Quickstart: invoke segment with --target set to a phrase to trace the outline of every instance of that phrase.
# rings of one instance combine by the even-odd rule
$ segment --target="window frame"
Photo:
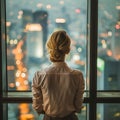
[[[86,26],[89,34],[87,38],[92,44],[88,44],[91,45],[88,47],[91,47],[86,49],[89,51],[87,51],[90,57],[88,59],[89,67],[88,65],[89,71],[89,73],[87,73],[89,77],[90,81],[89,92],[89,97],[85,97],[84,102],[85,103],[89,104],[89,110],[88,119],[91,120],[96,120],[97,108],[97,103],[120,103],[120,97],[99,97],[98,98],[97,93],[100,92],[97,88],[97,50],[98,30],[98,0],[88,0],[88,21],[88,25]],[[1,0],[1,4],[0,9],[1,9],[0,16],[1,21],[0,24],[1,28],[0,35],[1,39],[0,44],[0,80],[0,112],[1,114],[0,119],[3,120],[7,120],[7,114],[8,116],[7,109],[7,103],[23,103],[21,102],[28,103],[32,103],[32,98],[30,97],[16,97],[8,96],[7,85],[7,77],[6,79],[7,74],[6,63],[7,63],[6,58],[6,49],[5,38],[3,41],[3,34],[6,38],[5,34],[6,32],[5,23],[6,19],[6,5],[5,0]],[[6,109],[6,113],[3,113],[3,108]],[[116,92],[120,92],[119,90],[117,91],[113,91]],[[106,91],[101,91],[104,92]],[[3,82],[4,81],[6,82]]]

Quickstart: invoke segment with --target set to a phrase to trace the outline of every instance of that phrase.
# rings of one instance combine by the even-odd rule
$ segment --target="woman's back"
[[[44,70],[39,72],[38,73],[39,78],[37,83],[41,89],[41,90],[43,94],[43,108],[46,112],[47,115],[56,116],[62,117],[67,115],[73,112],[74,111],[76,111],[75,103],[75,96],[79,87],[79,85],[80,83],[83,88],[84,86],[83,81],[82,74],[80,71],[69,68],[65,62],[58,62],[54,63],[50,66]],[[81,104],[80,100],[79,103],[80,104]],[[82,97],[81,100],[82,102]],[[82,91],[81,92],[82,94]]]

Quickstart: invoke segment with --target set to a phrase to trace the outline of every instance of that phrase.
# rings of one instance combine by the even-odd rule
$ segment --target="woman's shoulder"
[[[34,74],[35,76],[39,78],[45,74],[44,70],[37,70]]]
[[[38,74],[38,76],[43,75],[47,73],[51,70],[51,66],[50,65],[42,69],[37,70],[35,74]]]
[[[72,73],[79,75],[82,75],[83,74],[81,70],[77,69],[72,69]]]

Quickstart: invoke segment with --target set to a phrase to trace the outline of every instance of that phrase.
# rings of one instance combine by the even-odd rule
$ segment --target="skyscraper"
[[[45,46],[47,39],[48,31],[48,25],[47,21],[48,19],[48,15],[47,11],[43,10],[40,10],[33,13],[33,19],[34,23],[38,23],[42,26],[43,36],[43,46]],[[45,55],[45,47],[44,48],[44,52],[43,52]]]

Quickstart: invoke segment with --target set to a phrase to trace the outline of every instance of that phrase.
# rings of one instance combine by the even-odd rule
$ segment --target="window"
[[[45,44],[47,40],[52,32],[58,29],[65,29],[71,38],[72,43],[71,46],[71,51],[66,60],[71,67],[74,68],[80,69],[84,73],[84,77],[86,77],[86,60],[87,32],[87,26],[86,28],[87,20],[87,0],[78,0],[75,2],[71,0],[65,0],[67,1],[59,0],[55,0],[50,2],[49,0],[40,0],[42,1],[35,0],[35,2],[26,0],[21,1],[17,0],[6,0],[6,28],[7,34],[6,32],[7,38],[6,37],[7,51],[7,71],[8,91],[26,91],[31,90],[31,84],[34,73],[36,70],[41,69],[49,65],[50,64],[45,47]],[[86,88],[87,90],[88,86],[86,83]]]
[[[101,103],[97,105],[97,120],[114,120],[112,119],[117,120],[119,120],[120,116],[120,111],[119,113],[120,105],[120,104],[116,103],[112,104],[114,103],[108,103],[110,104],[106,103],[102,104]]]
[[[1,112],[0,120],[42,120],[42,115],[38,116],[36,112],[32,109],[31,102],[32,104],[31,93],[31,84],[34,72],[39,69],[46,67],[50,64],[45,46],[46,41],[54,30],[61,29],[65,29],[70,36],[72,41],[71,50],[70,54],[67,57],[66,62],[73,68],[79,69],[83,72],[85,80],[85,92],[84,97],[85,97],[82,111],[78,116],[80,120],[118,120],[120,117],[120,77],[119,73],[120,65],[120,46],[119,42],[120,36],[120,0],[112,1],[114,0],[78,0],[74,1],[70,0],[51,0],[53,1],[45,0],[30,0],[32,1],[24,0],[1,0],[1,26],[0,35],[1,39],[0,50],[0,94],[0,114]]]
[[[100,90],[120,90],[120,86],[119,81],[120,83],[120,77],[119,73],[120,69],[120,41],[119,43],[120,35],[120,11],[119,13],[120,7],[119,9],[120,1],[118,0],[114,1],[110,0],[111,4],[109,6],[107,0],[99,0],[98,13],[98,55],[97,62],[98,60],[97,67],[97,89]]]

